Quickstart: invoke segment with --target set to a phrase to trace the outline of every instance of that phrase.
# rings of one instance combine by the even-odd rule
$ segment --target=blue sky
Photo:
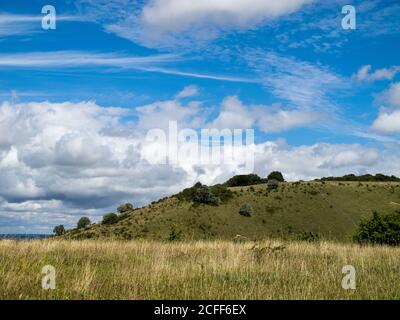
[[[214,167],[153,165],[142,159],[146,148],[143,137],[147,130],[164,127],[169,120],[177,120],[180,127],[198,129],[206,127],[255,130],[255,172],[262,176],[273,170],[281,170],[289,180],[308,179],[329,175],[372,172],[400,175],[399,154],[400,112],[400,2],[387,0],[355,1],[270,0],[204,0],[194,4],[187,0],[108,0],[49,1],[19,0],[0,3],[0,233],[49,233],[55,224],[73,225],[81,214],[96,220],[125,200],[140,205],[177,191],[199,180],[205,183],[217,183],[239,172],[239,165]],[[57,15],[56,30],[42,30],[43,5],[54,5]],[[356,8],[356,30],[343,30],[342,25],[342,7],[350,4]]]

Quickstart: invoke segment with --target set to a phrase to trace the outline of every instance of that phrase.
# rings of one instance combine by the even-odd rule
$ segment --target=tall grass
[[[286,242],[269,241],[256,244],[218,241],[208,242],[180,242],[168,243],[144,241],[75,241],[55,240],[33,241],[28,242],[4,240],[0,242],[0,299],[7,299],[387,299],[400,299],[400,249],[387,247],[360,247],[356,245],[323,242],[314,244],[298,242]],[[357,290],[344,290],[341,285],[344,276],[341,272],[344,265],[353,265],[357,272]],[[53,265],[56,270],[56,290],[43,290],[41,286],[42,277],[41,270],[44,265]]]

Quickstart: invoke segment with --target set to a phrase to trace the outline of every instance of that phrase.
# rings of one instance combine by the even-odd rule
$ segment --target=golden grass
[[[268,241],[260,243],[253,249],[254,243],[235,243],[226,241],[200,242],[179,242],[173,243],[142,241],[80,241],[50,240],[25,242],[4,240],[0,242],[0,299],[400,299],[400,249],[387,247],[360,247],[356,245],[323,242],[316,244],[289,242]],[[353,265],[357,272],[357,290],[345,290],[340,286],[343,276],[341,272],[343,265]],[[57,270],[56,290],[43,290],[41,286],[42,277],[41,270],[44,265],[53,265]]]

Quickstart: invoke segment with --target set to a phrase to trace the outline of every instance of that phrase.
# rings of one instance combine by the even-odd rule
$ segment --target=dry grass
[[[238,243],[218,241],[210,242],[187,242],[167,243],[144,241],[64,241],[52,240],[23,242],[6,240],[0,242],[0,299],[400,299],[400,249],[385,247],[363,247],[323,242],[317,244],[269,241],[257,244],[253,249],[254,243]],[[42,267],[51,264],[57,269],[57,290],[45,290],[41,289]],[[341,285],[343,275],[341,271],[344,265],[353,265],[357,271],[357,290],[344,290]]]

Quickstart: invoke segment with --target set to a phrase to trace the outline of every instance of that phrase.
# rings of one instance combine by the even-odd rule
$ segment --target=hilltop
[[[208,188],[199,184],[187,189],[176,195],[160,200],[142,208],[127,208],[111,224],[98,223],[85,228],[70,230],[62,237],[73,239],[90,239],[103,238],[126,239],[177,240],[221,239],[257,239],[274,238],[311,240],[321,238],[342,241],[349,241],[362,218],[369,218],[374,211],[389,213],[400,210],[400,183],[392,181],[383,182],[335,181],[281,182],[276,188],[268,187],[264,180],[253,181],[254,185],[246,186],[226,186],[234,184],[231,179],[229,184],[218,185]],[[248,216],[239,213],[244,204],[251,209]]]

